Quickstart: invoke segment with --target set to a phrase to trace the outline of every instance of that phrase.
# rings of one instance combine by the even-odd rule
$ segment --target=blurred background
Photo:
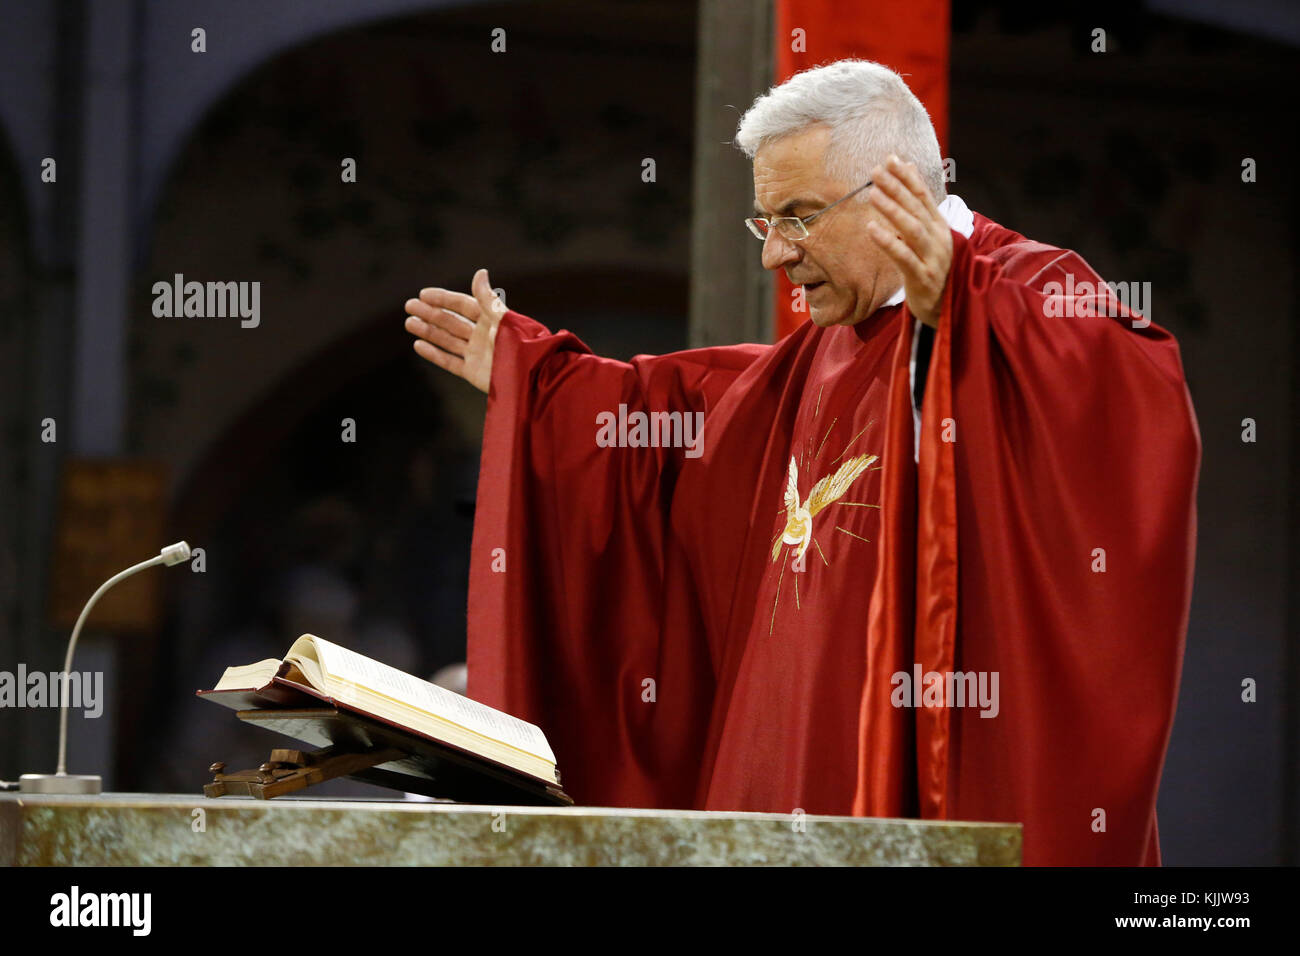
[[[769,341],[784,321],[742,220],[753,196],[747,161],[728,141],[742,110],[791,64],[782,47],[803,12],[799,0],[584,0],[578,2],[10,0],[0,14],[0,670],[57,670],[80,606],[104,579],[182,537],[203,553],[196,565],[146,572],[106,596],[87,625],[75,668],[106,673],[105,716],[71,721],[69,771],[102,773],[111,791],[198,791],[213,760],[256,767],[273,743],[192,695],[231,666],[282,655],[299,633],[314,632],[414,673],[454,682],[465,655],[465,601],[484,396],[413,355],[402,303],[428,284],[464,289],[482,265],[511,306],[617,359],[717,342]],[[836,46],[811,31],[799,67],[844,55],[845,36],[865,37],[853,51],[903,71],[935,115],[957,175],[948,186],[975,210],[1031,238],[1077,250],[1107,279],[1152,281],[1151,318],[1178,337],[1202,433],[1198,562],[1181,693],[1158,809],[1166,864],[1294,864],[1300,860],[1300,519],[1295,504],[1300,235],[1294,180],[1300,7],[1263,0],[1162,0],[1068,8],[926,1],[837,4]],[[260,282],[260,319],[156,316],[153,284],[183,281]],[[0,778],[53,770],[58,711],[0,709]],[[341,780],[321,793],[385,793]],[[1242,703],[1244,679],[1257,682],[1257,702]],[[1257,441],[1241,441],[1245,418],[1256,421]],[[355,183],[340,177],[345,158],[356,161]]]

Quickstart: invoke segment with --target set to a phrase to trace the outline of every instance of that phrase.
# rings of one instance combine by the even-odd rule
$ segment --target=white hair
[[[936,203],[946,196],[941,153],[928,112],[899,75],[881,64],[861,59],[844,59],[798,73],[759,97],[741,118],[734,143],[752,160],[761,146],[820,124],[829,126],[831,134],[825,157],[826,174],[845,183],[860,184],[870,179],[870,170],[893,153],[915,164]],[[857,197],[865,201],[866,192]]]

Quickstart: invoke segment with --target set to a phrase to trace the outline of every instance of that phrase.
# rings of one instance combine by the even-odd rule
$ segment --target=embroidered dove
[[[877,460],[878,455],[862,455],[847,460],[831,475],[824,476],[815,484],[806,500],[800,505],[798,493],[798,469],[795,459],[791,457],[784,499],[787,516],[785,528],[780,538],[773,546],[773,561],[777,560],[782,544],[794,545],[796,559],[803,555],[811,541],[813,518],[821,511],[842,497],[854,480],[873,463]]]

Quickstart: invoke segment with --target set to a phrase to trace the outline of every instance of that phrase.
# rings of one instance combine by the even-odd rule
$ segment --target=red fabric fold
[[[958,591],[958,524],[953,446],[960,433],[954,417],[951,374],[952,288],[946,285],[922,405],[922,421],[918,473],[918,501],[923,503],[917,517],[916,593],[917,597],[915,653],[923,674],[932,673],[946,674],[954,671]],[[917,710],[918,768],[921,817],[946,818],[951,707],[922,707]]]
[[[917,475],[913,457],[914,441],[909,369],[913,335],[913,318],[904,309],[898,320],[901,331],[894,352],[883,458],[882,500],[892,502],[882,513],[879,548],[880,562],[874,585],[866,641],[868,683],[864,687],[859,717],[860,741],[857,791],[852,809],[853,815],[898,817],[917,816],[916,727],[907,711],[891,705],[889,693],[871,693],[876,676],[912,672],[915,601]]]

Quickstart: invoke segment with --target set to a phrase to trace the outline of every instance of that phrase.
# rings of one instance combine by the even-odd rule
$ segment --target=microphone
[[[173,566],[188,560],[192,553],[187,542],[181,541],[163,548],[158,556],[135,565],[113,576],[98,588],[87,602],[76,621],[67,650],[60,684],[60,731],[57,769],[55,774],[22,774],[19,780],[19,791],[29,793],[56,794],[99,794],[102,788],[102,778],[98,775],[69,775],[66,771],[66,751],[68,720],[68,682],[72,669],[73,656],[81,629],[91,609],[101,596],[117,583],[147,568],[157,565]]]

